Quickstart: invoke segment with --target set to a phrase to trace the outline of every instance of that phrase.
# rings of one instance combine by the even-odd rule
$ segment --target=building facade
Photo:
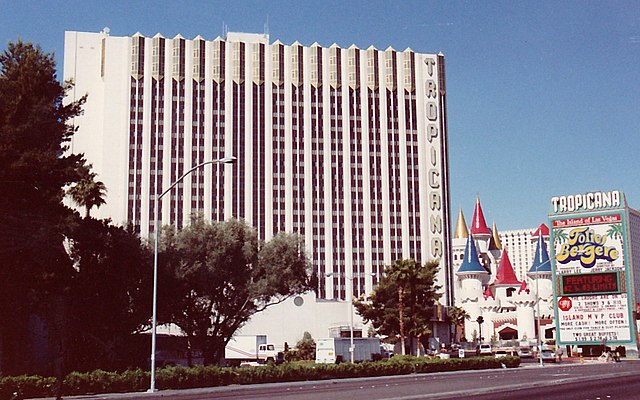
[[[453,273],[451,267],[445,63],[443,54],[423,54],[405,50],[311,45],[271,43],[267,35],[236,33],[212,40],[140,35],[114,37],[106,29],[101,33],[65,32],[64,78],[75,82],[70,101],[88,94],[84,114],[74,120],[78,130],[72,141],[72,152],[83,152],[108,189],[107,202],[96,214],[119,223],[133,223],[145,237],[155,231],[153,216],[157,206],[160,223],[183,227],[195,212],[214,222],[239,217],[255,227],[261,240],[268,240],[280,231],[296,232],[304,238],[309,257],[320,278],[316,301],[344,303],[338,321],[348,320],[350,298],[372,291],[384,267],[399,258],[412,258],[420,262],[440,260],[439,284],[443,287],[442,304],[453,304]],[[232,155],[238,159],[234,165],[215,164],[194,171],[158,204],[154,198],[194,165]]]

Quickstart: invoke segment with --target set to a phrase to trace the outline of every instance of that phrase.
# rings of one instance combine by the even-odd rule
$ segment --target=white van
[[[480,356],[491,356],[493,355],[492,348],[490,344],[481,344],[476,346],[476,354]]]

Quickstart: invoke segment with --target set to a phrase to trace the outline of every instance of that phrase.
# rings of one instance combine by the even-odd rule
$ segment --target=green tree
[[[189,226],[179,232],[166,228],[162,234],[159,263],[161,268],[158,309],[159,321],[176,323],[185,333],[190,343],[204,351],[205,363],[217,363],[224,355],[224,347],[236,331],[248,321],[251,316],[271,305],[279,303],[294,295],[314,289],[318,279],[311,273],[302,242],[297,236],[289,234],[278,234],[268,243],[260,243],[255,230],[242,221],[235,220],[219,223],[207,223],[201,218],[194,218]]]
[[[73,260],[75,272],[69,289],[71,301],[68,306],[69,314],[73,316],[69,324],[70,345],[68,349],[67,360],[68,367],[77,370],[89,370],[98,369],[113,370],[133,366],[135,357],[131,357],[132,350],[130,346],[132,334],[139,333],[146,327],[151,310],[151,283],[149,269],[152,260],[150,249],[144,245],[132,226],[125,228],[111,225],[108,220],[100,220],[78,217],[75,225],[69,234],[68,245],[69,252]],[[149,355],[145,350],[144,359]]]
[[[296,347],[294,351],[289,354],[287,359],[288,361],[301,360],[315,360],[316,343],[311,334],[305,331],[302,338],[296,343]]]
[[[387,272],[389,276],[395,283],[398,295],[398,316],[400,340],[402,344],[402,354],[405,355],[405,341],[404,318],[404,295],[405,287],[410,280],[414,279],[416,273],[415,262],[412,260],[396,260],[396,261]]]
[[[67,302],[64,298],[73,270],[63,245],[66,229],[73,212],[63,205],[64,187],[75,182],[84,163],[81,156],[68,153],[68,143],[75,130],[69,123],[70,119],[80,114],[84,99],[65,105],[62,98],[72,85],[58,83],[53,55],[45,53],[37,46],[19,41],[10,44],[0,55],[0,188],[0,258],[2,265],[0,272],[0,320],[6,322],[0,324],[0,369],[4,374],[26,372],[31,359],[42,354],[30,354],[26,344],[28,320],[36,316],[47,325],[52,341],[62,354],[63,340],[60,336],[62,308]]]
[[[497,335],[495,333],[491,335],[490,341],[491,345],[495,346],[496,345],[497,345],[499,340]]]
[[[85,218],[89,218],[90,214],[90,210],[94,207],[98,208],[102,205],[106,203],[105,198],[107,190],[103,182],[96,180],[97,174],[90,171],[91,165],[86,168],[81,168],[81,178],[77,183],[69,188],[67,192],[78,206],[85,208]]]
[[[458,334],[459,328],[464,327],[465,321],[470,319],[470,315],[462,308],[456,306],[449,308],[448,313],[449,318],[454,327],[454,341],[457,342],[459,341]]]
[[[412,260],[397,260],[394,264],[387,268],[377,287],[365,301],[355,301],[354,304],[358,312],[368,324],[370,321],[378,334],[392,336],[399,335],[403,348],[405,335],[409,336],[409,343],[413,344],[413,338],[423,339],[430,333],[431,319],[436,301],[441,297],[438,291],[441,287],[435,284],[435,279],[438,269],[438,263],[433,261],[422,266],[417,264]]]

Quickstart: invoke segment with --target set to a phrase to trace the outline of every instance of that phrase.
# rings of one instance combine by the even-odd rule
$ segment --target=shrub
[[[64,381],[64,393],[73,395],[88,394],[106,393],[114,391],[114,381],[118,379],[118,374],[114,372],[108,372],[101,370],[97,370],[87,373],[73,372],[67,375]]]
[[[224,368],[213,366],[182,367],[176,366],[159,369],[156,375],[156,386],[160,389],[179,389],[220,386],[234,384],[247,384],[364,377],[477,369],[499,368],[503,365],[510,368],[519,366],[521,360],[517,357],[509,356],[497,359],[489,357],[477,357],[461,359],[443,359],[428,357],[397,356],[390,359],[372,362],[331,364],[313,364],[289,363],[278,366],[272,365],[256,367]],[[63,393],[67,395],[144,391],[148,388],[150,377],[147,371],[136,369],[118,373],[99,370],[88,373],[71,372],[64,380]],[[0,377],[0,399],[20,399],[26,397],[54,396],[56,379],[37,376]]]
[[[158,389],[180,389],[202,387],[210,387],[227,385],[235,382],[237,374],[234,369],[224,368],[213,366],[200,366],[192,367],[172,366],[158,370],[156,377],[156,381]]]
[[[56,379],[52,377],[43,377],[35,375],[31,376],[22,375],[20,376],[10,376],[0,378],[0,399],[20,399],[29,397],[54,396]]]

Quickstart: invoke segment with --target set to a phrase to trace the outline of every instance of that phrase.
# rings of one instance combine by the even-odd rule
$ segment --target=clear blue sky
[[[0,39],[2,47],[18,38],[40,44],[47,51],[54,52],[61,68],[65,30],[98,32],[107,26],[113,36],[129,36],[138,31],[149,37],[159,32],[169,38],[179,33],[188,39],[200,35],[209,40],[222,35],[224,23],[230,31],[263,33],[267,23],[272,42],[278,39],[287,44],[293,43],[350,46],[405,49],[426,53],[442,52],[446,55],[452,209],[454,219],[460,207],[470,223],[476,195],[480,196],[488,224],[495,221],[500,230],[530,228],[546,222],[551,196],[598,190],[623,189],[632,208],[640,207],[640,1],[317,1],[64,1],[0,0]]]

